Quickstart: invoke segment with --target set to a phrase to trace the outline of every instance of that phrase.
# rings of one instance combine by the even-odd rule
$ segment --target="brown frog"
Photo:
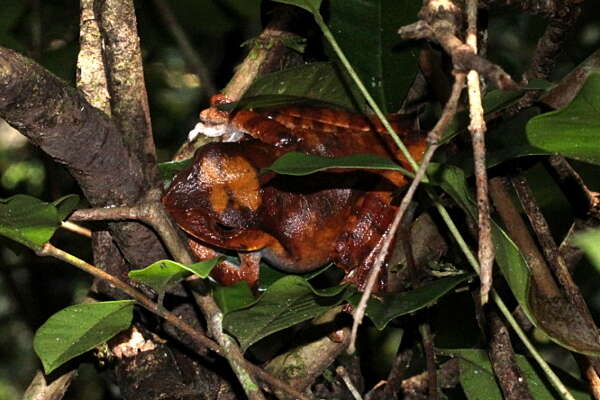
[[[275,267],[289,272],[302,273],[313,270],[331,261],[345,270],[345,279],[362,287],[374,260],[374,251],[391,223],[397,206],[393,192],[407,183],[405,178],[400,172],[350,169],[337,169],[301,177],[285,176],[260,172],[283,154],[293,151],[329,157],[335,157],[361,153],[370,153],[394,159],[407,167],[406,162],[376,118],[337,110],[294,106],[264,111],[241,110],[228,114],[215,107],[229,99],[217,94],[212,101],[213,106],[201,113],[200,131],[238,141],[210,143],[196,150],[192,165],[177,175],[161,201],[178,224],[190,237],[191,248],[200,260],[215,255],[209,248],[233,250],[240,254],[242,262],[239,268],[224,264],[215,269],[213,276],[226,285],[245,279],[252,287],[258,281],[258,263],[262,257]],[[400,115],[390,115],[390,121],[416,160],[420,159],[426,143],[412,128],[412,121]],[[379,289],[383,288],[385,274],[381,274]]]

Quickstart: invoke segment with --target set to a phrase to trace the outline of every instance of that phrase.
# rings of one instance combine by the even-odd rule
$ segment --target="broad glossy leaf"
[[[271,334],[282,330],[322,314],[331,308],[339,304],[350,295],[350,289],[346,286],[340,286],[324,290],[316,290],[303,278],[291,275],[281,279],[270,286],[266,292],[254,304],[247,308],[231,312],[224,317],[224,328],[236,337],[244,350],[261,339]]]
[[[560,297],[544,298],[532,285],[529,268],[523,256],[517,247],[504,230],[492,220],[492,237],[496,252],[496,261],[513,294],[531,321],[554,341],[564,347],[577,352],[587,354],[600,354],[600,348],[595,329],[588,326],[583,318],[579,317],[576,310]],[[439,184],[473,220],[477,220],[477,207],[467,187],[464,174],[460,169],[448,165],[444,167],[435,164],[430,170],[430,178]]]
[[[537,116],[529,121],[527,128],[527,137],[532,145],[547,151],[561,154],[567,157],[582,161],[600,165],[600,71],[590,74],[583,87],[571,103],[566,108]]]
[[[411,24],[417,20],[417,14],[422,4],[413,0],[330,0],[327,4],[328,25],[342,50],[377,103],[385,113],[395,112],[399,109],[417,73],[418,65],[419,44],[415,41],[405,41],[396,33],[400,26]]]
[[[318,14],[319,10],[322,0],[272,0],[275,2],[292,5],[302,8],[310,12],[314,15],[314,14]]]
[[[363,103],[357,103],[355,99],[363,99],[349,89],[346,76],[336,67],[332,63],[324,62],[318,62],[290,68],[262,76],[256,79],[238,103],[230,105],[239,108],[264,108],[294,104],[303,104],[315,106],[343,108],[355,112],[361,112],[368,109]]]
[[[57,209],[53,204],[46,203],[33,197],[24,195],[17,195],[4,200],[0,200],[0,234],[20,243],[35,250],[40,249],[43,244],[48,242],[60,224],[62,218]]]
[[[462,275],[438,279],[414,290],[398,293],[379,293],[369,299],[366,311],[366,314],[379,330],[383,330],[390,321],[395,318],[418,310],[432,305],[440,298],[460,284],[466,281],[472,275]],[[355,307],[360,300],[362,294],[358,293],[349,300]]]
[[[134,300],[123,300],[121,301],[113,301],[81,304],[68,307],[51,316],[36,332],[33,342],[34,350],[41,359],[46,375],[58,367],[71,359],[92,349],[96,346],[106,341],[130,326],[133,314]]]
[[[171,260],[160,260],[143,269],[133,270],[128,273],[129,277],[145,284],[151,287],[158,292],[162,293],[171,286],[178,283],[191,274],[195,274],[203,278],[207,278],[211,270],[223,259],[219,257],[204,261],[189,265],[185,265]]]
[[[256,301],[256,300],[247,282],[241,281],[229,286],[216,286],[213,290],[213,296],[218,306],[224,314],[247,307]]]
[[[460,377],[461,385],[466,395],[469,400],[502,400],[503,398],[501,390],[496,382],[492,366],[487,354],[484,350],[472,349],[443,349],[439,351],[443,354],[455,356],[459,359]],[[526,357],[516,354],[516,363],[520,370],[527,384],[528,389],[533,398],[537,400],[555,400],[557,396],[549,384],[538,373]],[[581,383],[572,379],[568,379],[570,385],[569,390],[574,397],[578,400],[591,399],[591,397],[585,392]]]
[[[347,156],[331,158],[295,152],[291,152],[285,154],[276,160],[271,166],[265,169],[281,174],[299,176],[306,175],[327,169],[338,168],[360,168],[371,169],[394,170],[409,174],[406,170],[392,160],[373,154],[356,154]]]
[[[594,266],[600,271],[600,229],[596,229],[579,234],[575,238],[574,243],[579,247],[584,250],[586,254]]]

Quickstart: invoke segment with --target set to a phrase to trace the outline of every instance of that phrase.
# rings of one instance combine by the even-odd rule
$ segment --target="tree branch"
[[[89,202],[95,207],[135,204],[147,190],[141,173],[143,166],[138,159],[129,154],[117,129],[105,114],[90,105],[78,92],[37,64],[13,51],[0,46],[0,116],[56,161],[66,166],[78,183]],[[142,267],[167,256],[152,230],[138,223],[128,222],[110,226],[121,249],[129,262],[138,267]]]

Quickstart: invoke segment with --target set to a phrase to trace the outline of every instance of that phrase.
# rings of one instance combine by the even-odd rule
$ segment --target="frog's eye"
[[[220,222],[216,222],[215,225],[217,228],[224,232],[229,233],[230,233],[237,229],[236,227],[231,226],[224,224]]]

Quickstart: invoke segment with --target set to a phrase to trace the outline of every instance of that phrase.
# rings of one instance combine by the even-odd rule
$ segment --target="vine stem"
[[[347,59],[338,44],[333,35],[318,12],[312,12],[316,22],[353,80],[386,129],[406,158],[413,169],[418,172],[418,165],[415,161],[406,147],[395,133],[389,123]],[[508,309],[500,296],[492,288],[491,292],[493,300],[533,357],[545,373],[551,383],[559,393],[564,400],[573,400],[575,399],[535,348]],[[479,264],[443,205],[436,200],[436,197],[432,190],[427,189],[427,193],[434,201],[436,207],[469,262],[478,274],[481,272]],[[398,212],[396,217],[401,216]]]
[[[372,97],[356,72],[345,55],[318,11],[312,13],[316,22],[322,31],[324,36],[328,41],[350,76],[357,86],[369,105],[373,110],[404,156],[414,171],[417,171],[419,166],[412,156],[407,148],[396,133],[375,101]]]
[[[511,326],[524,345],[546,375],[552,385],[558,392],[564,400],[576,400],[536,349],[511,313],[501,297],[493,288],[490,293],[493,301]],[[475,257],[445,208],[439,201],[434,201],[435,206],[451,233],[472,267],[479,275],[480,269],[476,256]]]
[[[36,251],[37,255],[42,256],[51,256],[72,265],[97,278],[105,280],[131,297],[140,305],[152,313],[164,319],[177,328],[188,335],[197,345],[208,348],[221,356],[226,357],[226,353],[219,344],[205,336],[175,315],[161,307],[142,293],[121,280],[92,265],[77,257],[57,248],[49,243],[45,243],[41,248]],[[310,398],[299,392],[288,384],[274,377],[263,370],[259,367],[243,360],[241,365],[237,366],[244,368],[273,387],[279,389],[288,393],[296,398],[303,400],[310,400]],[[249,398],[253,399],[257,399],[256,395]],[[239,382],[243,385],[248,382]]]
[[[464,73],[457,73],[450,98],[445,106],[440,118],[432,130],[428,133],[428,140],[430,144],[416,173],[406,193],[403,198],[396,214],[383,242],[380,246],[380,250],[372,268],[369,274],[368,280],[356,310],[353,315],[353,323],[350,342],[348,349],[348,353],[352,354],[355,350],[355,345],[358,327],[362,322],[367,305],[368,300],[372,291],[377,277],[385,260],[389,247],[395,236],[395,233],[420,183],[425,176],[426,172],[434,153],[439,145],[439,139],[444,130],[452,120],[456,112],[459,99],[464,85],[465,77]]]

